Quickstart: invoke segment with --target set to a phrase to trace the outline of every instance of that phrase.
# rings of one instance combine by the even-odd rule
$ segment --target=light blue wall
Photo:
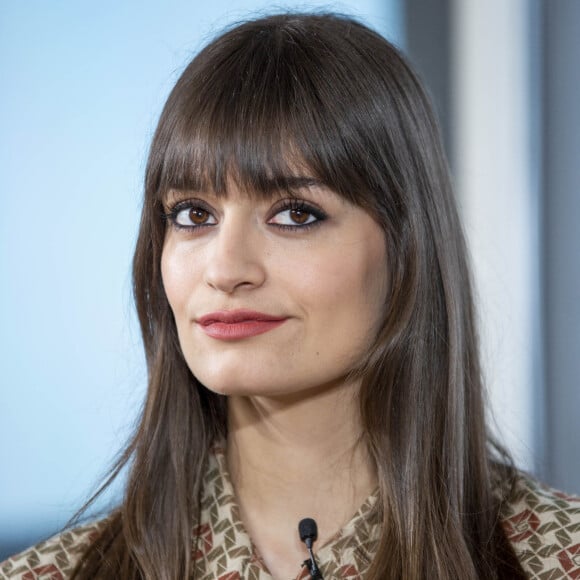
[[[130,292],[130,263],[139,214],[141,182],[149,140],[165,97],[190,56],[226,24],[272,6],[265,0],[195,2],[177,1],[156,2],[107,0],[91,4],[72,0],[3,0],[0,6],[0,534],[0,557],[60,528],[87,497],[126,438],[144,395],[145,374]],[[396,43],[402,40],[401,0],[354,0],[342,3],[284,4],[278,8],[322,7],[356,14]]]

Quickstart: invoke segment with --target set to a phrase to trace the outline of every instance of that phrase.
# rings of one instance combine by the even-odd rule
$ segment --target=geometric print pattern
[[[524,569],[532,580],[545,580],[569,579],[580,580],[580,497],[571,496],[540,485],[537,481],[522,477],[518,481],[513,494],[502,515],[504,529]]]
[[[93,523],[88,525],[64,532],[48,540],[41,542],[35,546],[7,560],[0,565],[0,579],[35,580],[63,580],[69,577],[81,555],[94,539],[98,536],[100,529],[99,523]]]
[[[580,579],[580,498],[568,495],[543,487],[534,480],[521,474],[510,498],[504,505],[502,521],[506,533],[524,569],[532,580]],[[202,492],[200,520],[192,535],[197,541],[192,545],[195,580],[271,580],[271,576],[244,529],[227,469],[223,448],[218,448],[210,455]],[[347,524],[330,540],[316,551],[317,563],[326,579],[363,579],[375,553],[381,526],[376,513],[377,492],[370,496]],[[39,580],[64,580],[68,578],[82,553],[98,534],[103,522],[92,524],[66,531],[15,556],[0,564],[0,579]],[[308,569],[297,567],[296,580],[309,579]]]

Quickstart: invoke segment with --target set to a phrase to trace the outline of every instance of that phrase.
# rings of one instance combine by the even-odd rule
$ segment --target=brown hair
[[[143,336],[149,375],[148,393],[138,429],[111,475],[111,480],[128,463],[131,469],[124,500],[76,569],[77,578],[107,577],[173,579],[192,575],[192,531],[199,513],[199,495],[204,466],[212,440],[225,434],[225,399],[202,386],[190,372],[181,353],[173,317],[161,282],[160,261],[165,231],[161,201],[169,189],[207,189],[225,193],[228,179],[234,178],[249,191],[270,195],[272,188],[282,188],[297,159],[329,188],[365,209],[383,226],[387,242],[390,285],[383,324],[373,349],[358,370],[362,379],[360,406],[366,441],[378,473],[383,532],[368,578],[417,580],[427,577],[444,579],[511,578],[524,577],[498,522],[501,506],[493,491],[493,480],[507,478],[511,471],[505,455],[491,441],[485,427],[483,391],[465,245],[457,215],[438,128],[422,86],[399,52],[379,35],[348,17],[325,14],[280,14],[237,25],[209,44],[186,68],[167,101],[152,142],[146,173],[144,206],[134,262],[134,292]]]

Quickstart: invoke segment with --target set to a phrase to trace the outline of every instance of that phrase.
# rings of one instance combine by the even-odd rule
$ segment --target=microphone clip
[[[313,554],[311,557],[303,561],[303,566],[306,566],[310,574],[311,580],[324,580],[322,574],[317,566]]]

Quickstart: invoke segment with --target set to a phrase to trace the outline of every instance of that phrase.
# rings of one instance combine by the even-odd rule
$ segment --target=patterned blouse
[[[544,580],[571,579],[580,580],[580,497],[569,496],[541,486],[535,481],[522,476],[518,481],[513,496],[504,513],[504,527],[524,569],[531,579]],[[271,580],[271,576],[252,543],[240,520],[233,489],[226,466],[224,453],[218,450],[210,459],[204,485],[200,525],[195,534],[199,539],[194,549],[195,578],[203,580]],[[367,572],[378,542],[379,522],[373,509],[378,497],[373,493],[348,523],[331,539],[316,551],[316,559],[325,579],[362,579]],[[63,580],[67,578],[84,550],[99,533],[100,523],[96,523],[65,532],[18,554],[0,564],[0,579],[41,580]],[[307,566],[297,567],[296,580],[304,580],[310,578]]]

